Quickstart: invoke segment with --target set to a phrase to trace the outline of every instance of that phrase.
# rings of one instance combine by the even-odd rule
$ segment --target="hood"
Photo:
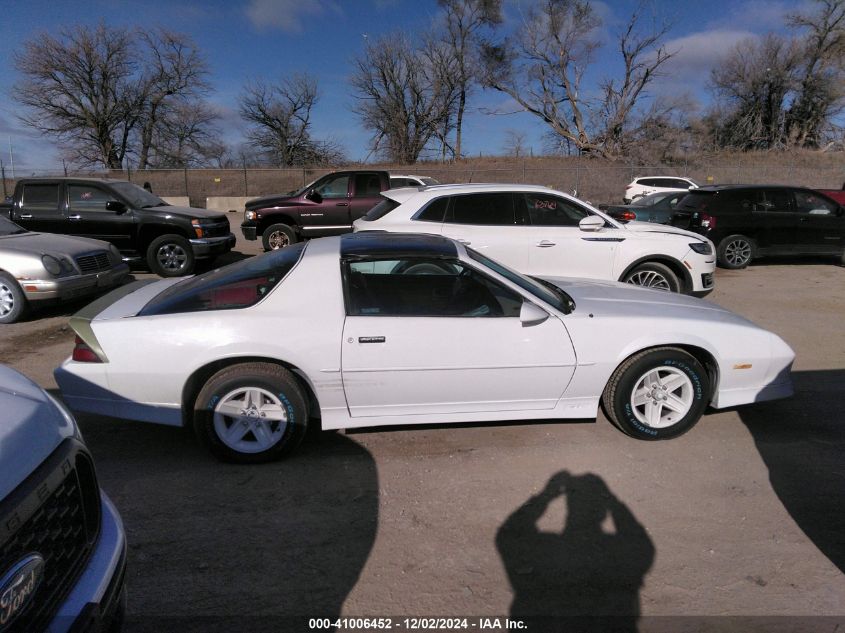
[[[627,230],[635,231],[641,233],[658,233],[681,236],[694,239],[697,241],[707,241],[702,236],[693,232],[682,229],[669,225],[660,224],[638,221],[631,221],[624,225]]]
[[[4,412],[0,426],[0,501],[4,498],[35,470],[56,448],[66,438],[76,434],[75,424],[67,413],[61,410],[45,392],[29,379],[8,367],[0,366],[0,408]]]
[[[16,251],[29,254],[34,253],[57,253],[69,255],[73,257],[96,250],[110,251],[110,245],[106,242],[89,238],[47,233],[28,232],[19,234],[0,237],[0,251]]]
[[[142,210],[146,212],[153,211],[166,215],[177,215],[191,218],[218,219],[224,219],[228,216],[223,212],[197,208],[166,205],[167,206],[149,207]]]
[[[698,298],[659,290],[654,290],[619,282],[567,278],[543,277],[565,291],[576,303],[576,312],[589,314],[646,317],[653,319],[670,318],[701,318],[706,320],[749,324],[753,323],[720,306]]]
[[[245,204],[246,210],[252,210],[264,208],[288,206],[299,206],[303,203],[300,197],[287,194],[281,194],[277,195],[271,195],[250,199]]]

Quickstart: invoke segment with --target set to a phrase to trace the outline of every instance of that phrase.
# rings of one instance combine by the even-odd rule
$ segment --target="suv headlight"
[[[697,242],[695,243],[690,243],[689,246],[694,252],[704,255],[711,255],[713,251],[712,250],[709,242]]]
[[[257,215],[256,211],[248,210],[246,211],[245,212],[245,220],[249,221],[253,221],[257,219]]]
[[[42,256],[41,260],[44,267],[50,274],[57,277],[61,274],[62,270],[62,266],[60,261],[56,258],[50,255],[45,255]]]

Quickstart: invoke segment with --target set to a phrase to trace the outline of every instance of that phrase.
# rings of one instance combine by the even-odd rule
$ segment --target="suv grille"
[[[205,237],[224,237],[229,235],[230,229],[228,218],[223,218],[223,219],[212,224],[204,224],[203,227],[204,231],[203,232]]]
[[[100,251],[92,254],[80,256],[76,258],[76,262],[83,274],[87,274],[102,271],[109,270],[111,265],[108,253],[104,251]]]
[[[26,609],[18,615],[4,633],[19,633],[42,630],[52,617],[84,567],[99,533],[100,519],[100,499],[92,462],[80,442],[66,439],[53,454],[9,496],[0,503],[0,575],[28,554],[39,553],[45,560],[43,579]]]

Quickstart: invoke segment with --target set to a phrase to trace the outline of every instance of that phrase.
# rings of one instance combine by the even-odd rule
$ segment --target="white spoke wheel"
[[[754,255],[754,246],[752,242],[748,237],[741,235],[732,235],[721,240],[717,248],[717,260],[719,265],[724,268],[731,269],[741,269],[747,267]]]
[[[147,262],[152,272],[164,277],[176,277],[190,274],[194,271],[195,259],[190,242],[186,239],[178,235],[165,235],[152,240],[147,249]]]
[[[24,315],[27,309],[27,300],[22,290],[15,280],[6,274],[0,272],[0,323],[12,323],[17,321]]]
[[[638,439],[654,440],[675,437],[684,433],[694,426],[703,414],[710,398],[710,380],[706,370],[696,358],[679,348],[662,347],[643,351],[634,355],[621,364],[613,374],[603,394],[602,403],[608,418],[625,433]]]
[[[655,262],[640,264],[626,274],[623,279],[624,282],[652,289],[673,292],[680,292],[681,286],[678,276],[666,265]]]
[[[304,435],[307,424],[307,408],[302,389],[294,376],[285,368],[269,363],[243,363],[219,371],[210,378],[198,395],[194,407],[194,428],[201,441],[218,457],[227,461],[250,463],[268,461],[280,457],[297,446]]]
[[[262,234],[262,240],[264,251],[277,250],[298,242],[297,234],[291,226],[284,224],[274,224],[267,228]]]

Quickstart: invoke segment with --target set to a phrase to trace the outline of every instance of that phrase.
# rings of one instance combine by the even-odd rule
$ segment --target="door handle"
[[[77,214],[78,215],[72,215],[68,216],[68,219],[71,220],[82,220],[81,215]]]
[[[471,245],[471,241],[466,239],[458,238],[457,241],[462,244],[467,245]]]
[[[556,245],[556,243],[549,240],[542,240],[535,245],[538,247],[545,248],[552,247]]]
[[[385,343],[387,339],[383,336],[364,336],[358,338],[358,342],[363,344],[366,343]]]
[[[20,219],[30,219],[32,218],[32,214],[22,214],[18,217],[20,217]]]
[[[346,202],[339,202],[341,203],[336,203],[336,207],[337,206],[345,207],[350,205]]]

